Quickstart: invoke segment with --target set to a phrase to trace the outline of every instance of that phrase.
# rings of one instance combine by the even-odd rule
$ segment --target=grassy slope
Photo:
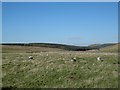
[[[8,87],[13,86],[11,87],[28,88],[51,88],[55,87],[60,88],[94,88],[113,88],[117,87],[118,81],[117,83],[118,78],[117,59],[117,55],[112,55],[106,54],[100,53],[102,54],[96,53],[97,54],[87,53],[72,53],[74,52],[68,53],[70,52],[66,53],[48,53],[45,52],[41,53],[35,53],[31,55],[33,55],[34,59],[29,61],[28,56],[32,54],[29,53],[3,53],[3,67],[2,65],[3,71],[3,87]],[[102,62],[96,61],[96,57],[97,57],[100,56],[105,60]],[[72,57],[77,57],[77,61],[75,62],[70,61]]]
[[[118,77],[118,58],[117,54],[95,52],[91,53],[90,51],[88,52],[71,52],[67,51],[65,52],[60,49],[61,52],[49,52],[52,51],[59,51],[59,49],[51,48],[50,49],[46,48],[42,48],[28,47],[13,47],[12,50],[10,46],[6,47],[3,46],[3,52],[6,52],[6,53],[3,53],[2,58],[3,64],[2,68],[3,72],[3,87],[8,87],[13,86],[11,87],[28,88],[41,88],[39,87],[46,88],[54,87],[61,88],[66,88],[64,87],[70,88],[74,88],[78,87],[83,88],[83,87],[88,88],[112,88],[117,87],[118,81],[117,83]],[[102,62],[96,61],[96,59],[99,55],[100,56],[102,57],[104,61]],[[77,61],[75,62],[70,61],[72,57],[77,57]],[[27,56],[33,55],[34,59],[33,60],[29,60]],[[32,52],[39,52],[37,53],[25,53],[25,52],[29,52],[33,50]],[[42,49],[47,51],[48,52],[41,52]],[[7,52],[11,52],[11,51],[16,53],[8,53]],[[24,53],[20,53],[23,52],[24,52]]]
[[[3,45],[16,46],[24,46],[28,47],[29,46],[34,47],[38,47],[51,48],[56,48],[66,50],[70,50],[74,51],[72,50],[83,49],[90,49],[87,47],[83,47],[70,45],[61,44],[47,43],[27,43],[29,44],[25,43],[27,44],[23,43],[9,43],[11,44],[4,43]]]
[[[6,45],[2,45],[2,52],[5,53],[34,53],[45,52],[54,51],[52,52],[57,51],[64,51],[66,50],[55,48],[43,47],[29,46],[14,46],[10,45],[12,46]]]
[[[2,54],[2,45],[0,45],[0,54]]]
[[[116,45],[108,46],[100,49],[100,51],[103,51],[103,52],[118,52],[118,47],[120,47],[120,44],[116,44]],[[118,46],[119,45],[119,46]]]

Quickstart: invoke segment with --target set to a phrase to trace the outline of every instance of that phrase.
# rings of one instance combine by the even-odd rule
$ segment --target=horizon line
[[[101,43],[96,43],[85,45],[80,45],[70,44],[62,43],[58,43],[46,42],[4,42],[0,43],[0,45],[5,44],[55,44],[66,45],[79,46],[88,46],[98,44],[119,44],[120,42],[113,42]]]

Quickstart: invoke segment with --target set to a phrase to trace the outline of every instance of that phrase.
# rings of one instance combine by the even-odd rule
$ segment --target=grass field
[[[105,52],[112,52],[117,53],[118,51],[118,47],[120,47],[120,44],[118,44],[110,46],[100,49],[100,51]]]
[[[3,87],[8,87],[27,88],[117,88],[118,86],[118,55],[117,53],[103,52],[98,52],[87,51],[83,52],[71,51],[65,51],[61,50],[57,51],[58,50],[50,51],[51,50],[44,52],[35,52],[37,53],[31,52],[33,53],[19,52],[20,51],[14,49],[14,52],[9,53],[9,49],[8,52],[7,49],[3,49],[3,50],[7,50],[5,52],[3,51],[2,56],[2,69],[3,73],[2,78]],[[98,61],[95,59],[99,56],[102,57],[103,61]],[[27,58],[31,55],[34,57],[31,59]],[[77,61],[71,61],[75,56],[76,60]]]

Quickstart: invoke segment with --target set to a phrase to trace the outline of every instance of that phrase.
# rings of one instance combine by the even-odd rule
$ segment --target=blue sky
[[[74,2],[65,2],[55,2],[30,2],[16,2],[10,3],[6,2],[2,3],[2,26],[3,24],[2,31],[2,42],[11,43],[20,42],[24,42],[51,43],[57,43],[75,45],[88,45],[98,43],[107,43],[118,42],[118,3],[116,2],[95,2]]]

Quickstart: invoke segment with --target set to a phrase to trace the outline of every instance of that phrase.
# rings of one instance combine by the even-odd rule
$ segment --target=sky
[[[94,44],[113,43],[118,42],[118,3],[116,2],[10,2],[3,2],[2,5],[2,42],[5,43],[52,43],[56,43],[72,45],[87,45]]]

